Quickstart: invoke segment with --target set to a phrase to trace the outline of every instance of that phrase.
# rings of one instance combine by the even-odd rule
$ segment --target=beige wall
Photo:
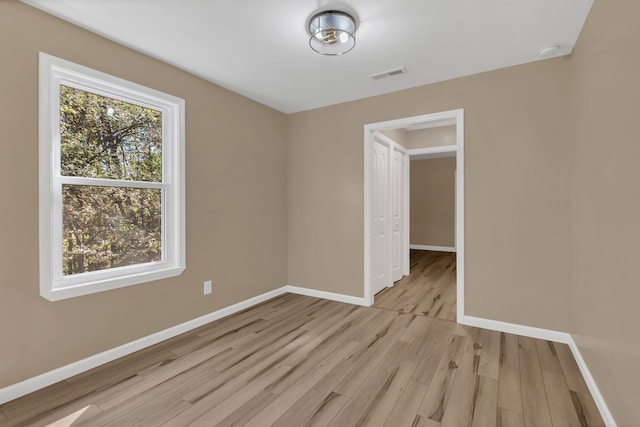
[[[451,126],[443,126],[410,131],[406,132],[407,136],[405,146],[408,149],[444,146],[451,145],[456,145],[456,125]]]
[[[391,129],[380,132],[393,140],[400,145],[406,148],[408,135],[408,132],[401,128],[396,129]]]
[[[455,247],[455,179],[456,157],[410,161],[410,243],[416,245]]]
[[[633,0],[596,0],[571,59],[572,123],[575,132],[571,148],[571,318],[574,337],[619,426],[635,426],[640,422],[639,398],[640,370],[640,283],[637,265],[640,258],[640,199],[638,189],[640,181],[640,150],[638,121],[640,93],[640,25],[640,2]]]
[[[476,75],[288,116],[288,284],[363,297],[364,162],[363,157],[363,125],[370,123],[460,108],[465,108],[466,236],[466,314],[485,318],[560,330],[569,329],[569,273],[568,130],[566,120],[569,102],[569,59],[559,58]]]
[[[310,288],[359,296],[363,295],[363,126],[369,123],[459,108],[465,108],[466,188],[466,314],[492,319],[572,332],[619,425],[633,425],[639,418],[634,404],[640,379],[639,289],[634,263],[640,258],[640,204],[636,189],[640,178],[640,151],[635,123],[640,95],[640,61],[638,56],[640,3],[634,0],[597,0],[573,56],[519,66],[287,116],[11,0],[0,2],[0,53],[2,60],[0,118],[5,154],[0,157],[0,196],[4,202],[0,217],[6,225],[0,245],[0,388],[289,283]],[[42,51],[187,99],[187,270],[180,277],[52,303],[38,296],[37,51]],[[202,297],[202,280],[214,280],[214,295]]]
[[[4,226],[0,247],[0,388],[194,318],[286,284],[286,182],[285,115],[275,111],[167,65],[108,41],[15,1],[0,1],[0,53],[2,60],[0,119],[3,153],[0,157],[0,217]],[[187,270],[179,277],[51,303],[38,295],[38,92],[38,50],[184,98],[186,102],[186,178]],[[205,279],[213,279],[214,293],[206,298],[202,294]]]

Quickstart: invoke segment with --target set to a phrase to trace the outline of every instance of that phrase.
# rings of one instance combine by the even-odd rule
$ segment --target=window
[[[41,53],[40,58],[40,289],[42,296],[53,301],[179,275],[185,269],[184,209],[184,100]]]

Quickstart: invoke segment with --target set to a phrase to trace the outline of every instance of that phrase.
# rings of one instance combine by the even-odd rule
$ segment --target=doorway
[[[455,125],[455,144],[409,149],[404,149],[407,156],[434,156],[454,153],[456,160],[455,199],[455,244],[457,267],[455,272],[456,282],[456,317],[461,320],[464,316],[464,109],[449,111],[369,124],[364,127],[365,192],[364,235],[364,297],[367,305],[373,305],[376,292],[380,290],[381,280],[388,286],[393,286],[393,263],[391,247],[393,243],[390,224],[393,220],[390,208],[386,208],[386,216],[380,217],[382,202],[391,203],[390,196],[385,200],[376,197],[373,190],[380,187],[379,178],[392,185],[390,178],[384,174],[377,177],[377,160],[390,162],[388,157],[379,160],[377,155],[384,151],[379,144],[384,139],[377,136],[382,132],[387,134],[399,129],[414,130],[432,127]],[[402,245],[401,258],[403,274],[409,274],[409,249],[408,168],[407,161],[406,183],[402,196],[405,200],[404,209],[398,214],[403,216],[405,226],[402,231],[403,239],[399,239]],[[386,148],[386,156],[392,156],[392,150]],[[392,173],[390,167],[386,173]],[[387,244],[379,244],[382,240]]]

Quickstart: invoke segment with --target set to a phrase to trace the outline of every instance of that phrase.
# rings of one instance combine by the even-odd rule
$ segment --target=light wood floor
[[[384,289],[375,296],[374,306],[406,313],[417,314],[452,321],[456,320],[456,253],[415,250],[410,250],[410,275],[395,283],[393,287]]]
[[[445,319],[426,316],[420,302],[411,303],[420,308],[408,312],[372,307],[366,308],[309,297],[287,294],[265,303],[0,406],[0,425],[43,425],[130,426],[243,425],[254,426],[456,426],[599,426],[604,425],[567,345],[463,326]],[[436,255],[432,264],[448,264]],[[401,295],[419,292],[408,289]]]

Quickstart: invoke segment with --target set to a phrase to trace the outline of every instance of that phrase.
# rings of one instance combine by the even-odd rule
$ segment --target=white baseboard
[[[0,388],[0,404],[2,404],[96,367],[163,341],[234,313],[238,312],[287,292],[287,287],[285,286],[221,309],[197,318],[147,336],[53,370],[28,379],[4,388]]]
[[[361,297],[357,297],[341,294],[305,288],[290,285],[285,287],[287,292],[330,300],[351,304],[366,306],[371,305],[366,303],[365,298]]]
[[[601,415],[607,427],[618,427],[610,411],[575,342],[569,333],[527,326],[504,322],[464,315],[462,319],[458,319],[458,323],[471,326],[535,338],[568,344]]]
[[[572,341],[570,334],[552,330],[533,327],[493,320],[481,318],[465,315],[462,319],[458,319],[458,323],[466,325],[502,332],[525,336],[533,338],[542,339],[567,344]]]
[[[586,363],[581,354],[578,347],[573,339],[571,339],[570,343],[568,343],[578,366],[589,389],[599,411],[607,427],[617,427],[615,420],[606,403],[595,381],[588,368]]]
[[[410,244],[410,249],[421,250],[433,251],[450,252],[456,252],[456,248],[452,247],[438,246],[424,245]]]

